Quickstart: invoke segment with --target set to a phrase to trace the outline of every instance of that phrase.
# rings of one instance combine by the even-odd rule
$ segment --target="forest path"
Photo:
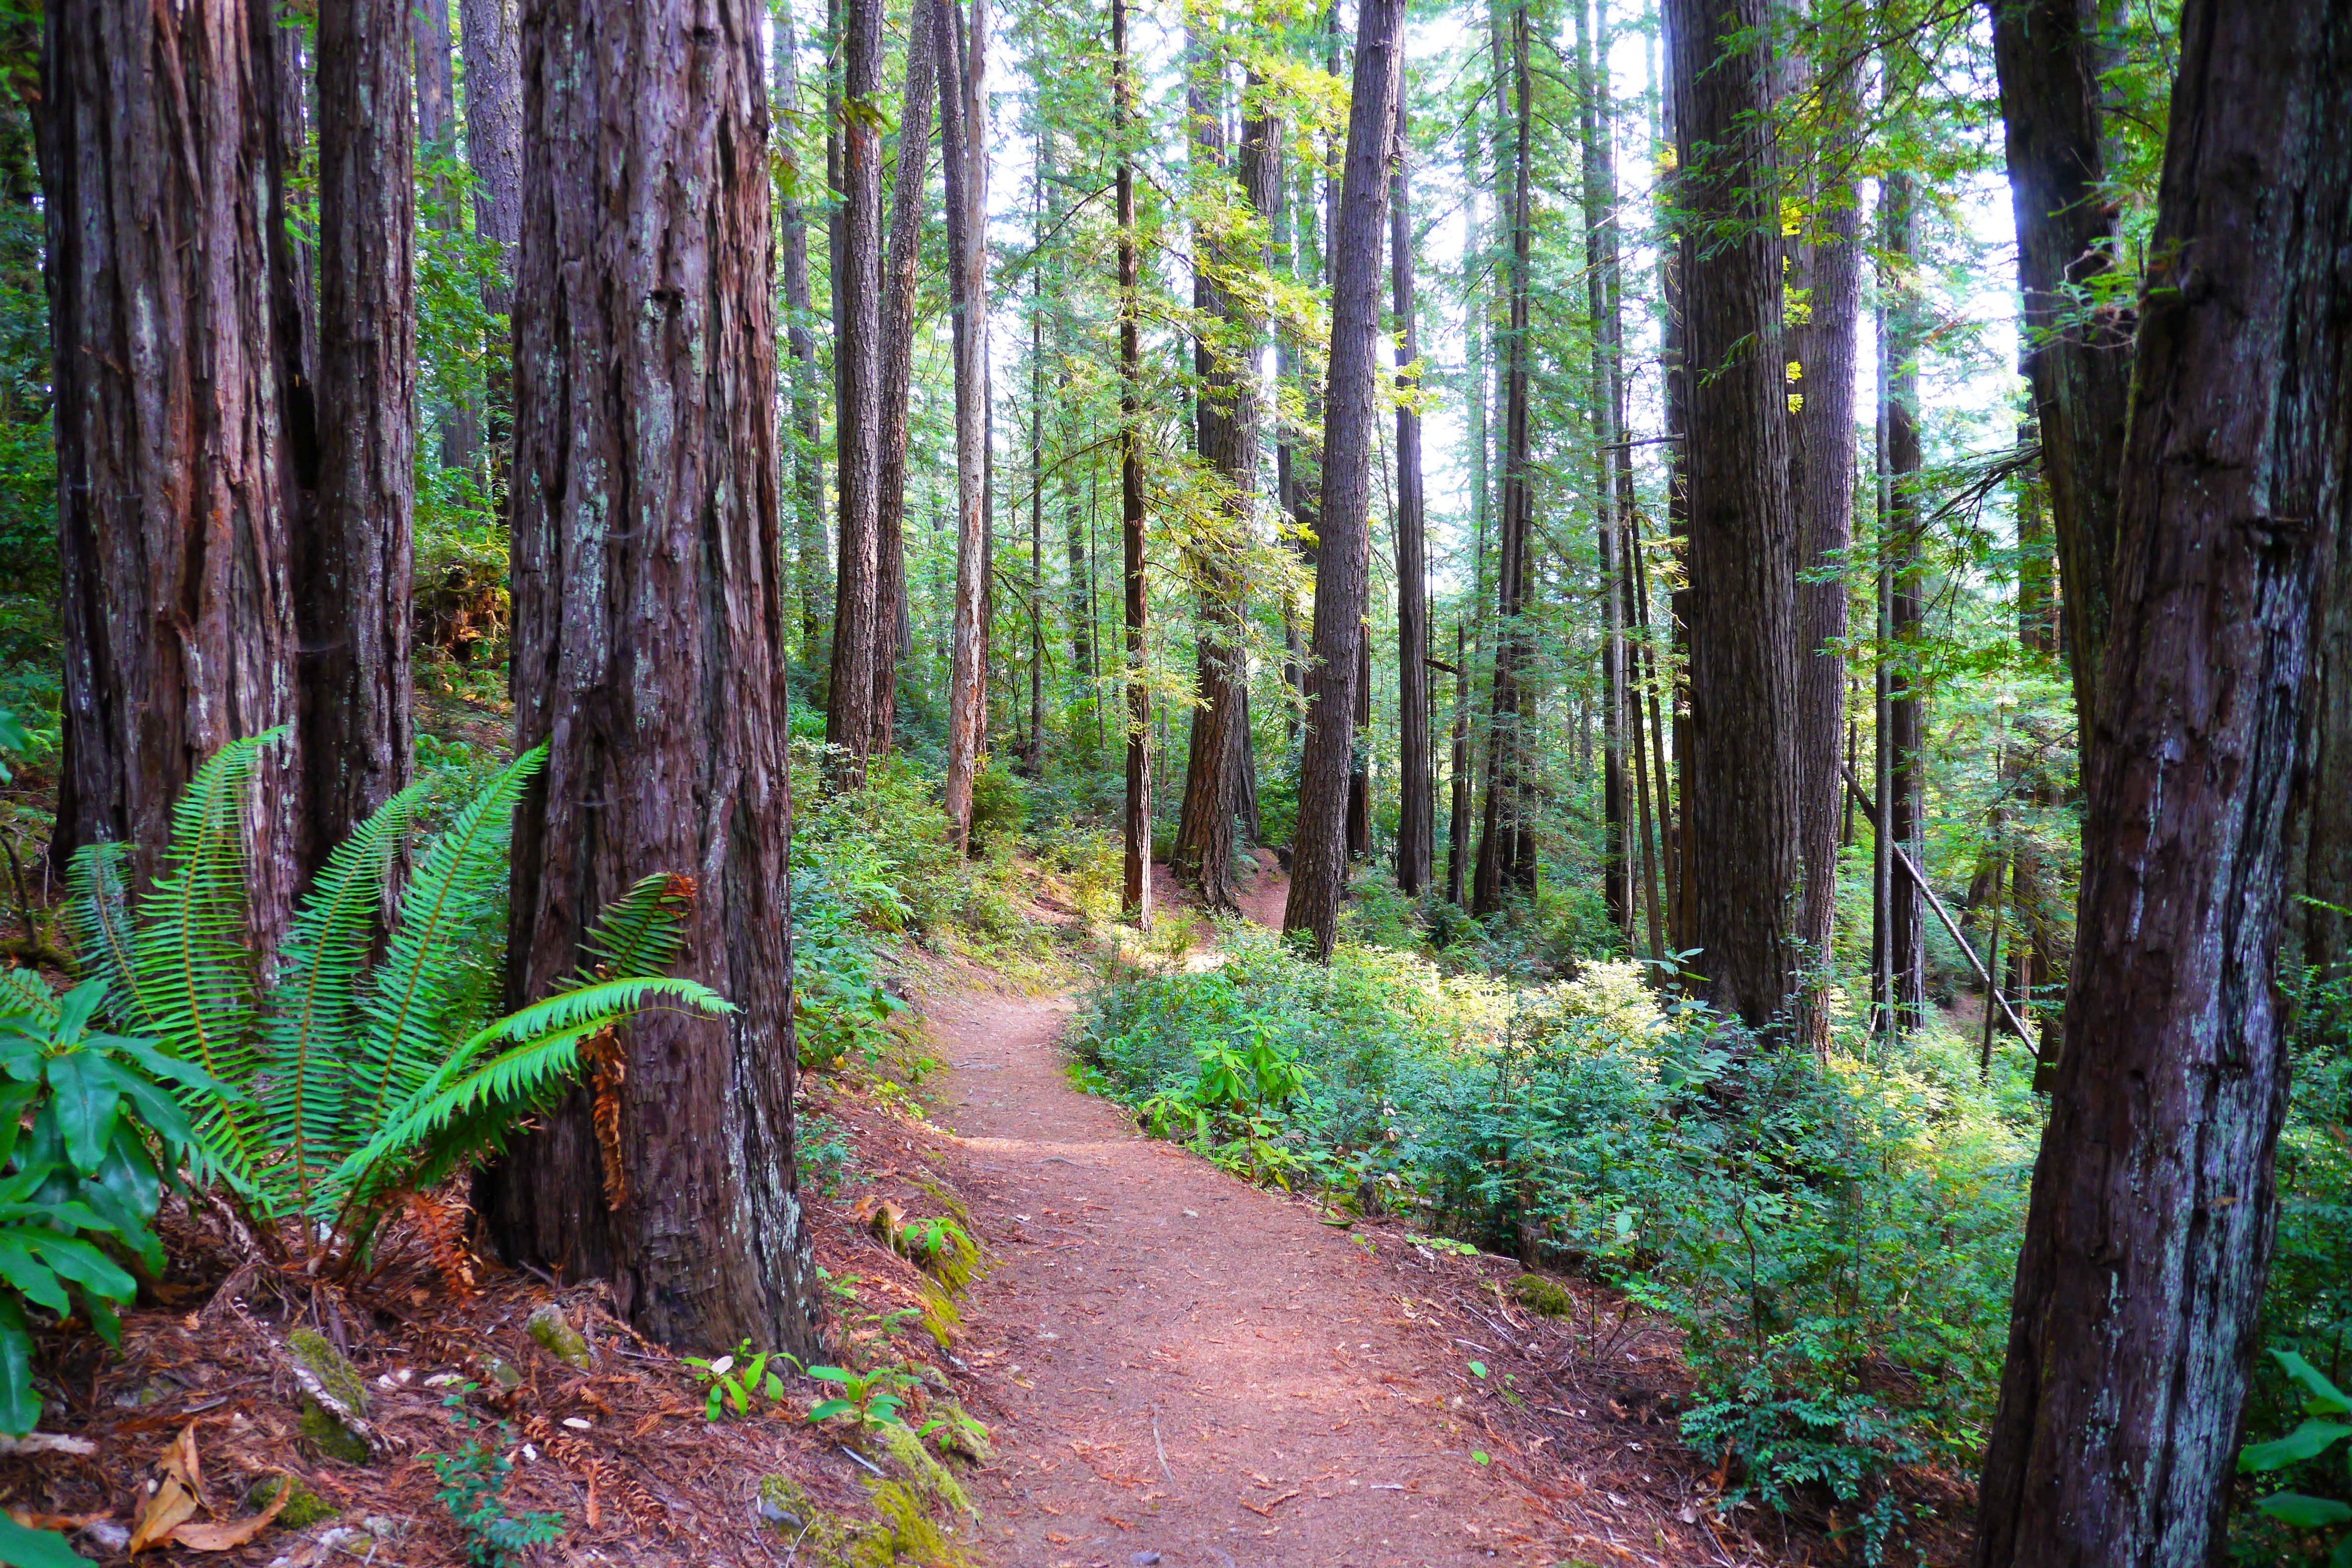
[[[1207,1568],[1367,1568],[1484,1561],[1530,1562],[1541,1509],[1503,1468],[1474,1460],[1478,1435],[1452,1418],[1432,1364],[1442,1353],[1386,1288],[1388,1268],[1306,1204],[1252,1187],[1178,1147],[1144,1138],[1122,1109],[1072,1088],[1057,1045],[1075,1011],[1072,999],[964,991],[930,996],[925,1006],[950,1068],[939,1119],[961,1143],[975,1219],[996,1257],[971,1305],[984,1329],[964,1351],[990,1386],[1000,1457],[983,1479],[987,1559],[1001,1565]]]

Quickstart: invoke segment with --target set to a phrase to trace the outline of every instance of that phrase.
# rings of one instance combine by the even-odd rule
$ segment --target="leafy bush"
[[[394,894],[394,869],[429,797],[425,784],[397,795],[332,853],[290,922],[267,988],[257,981],[248,943],[243,820],[255,755],[281,731],[228,744],[200,769],[178,808],[164,870],[131,921],[122,881],[126,846],[96,845],[77,855],[70,878],[79,948],[109,1017],[155,1039],[185,1067],[173,1088],[193,1123],[199,1173],[221,1180],[273,1242],[313,1258],[361,1264],[378,1221],[408,1193],[429,1187],[500,1142],[525,1114],[559,1092],[587,1051],[647,1005],[664,1001],[715,1015],[730,1005],[698,983],[660,974],[680,948],[679,906],[691,894],[672,879],[649,877],[612,904],[585,943],[597,963],[541,1001],[499,1018],[509,844],[516,802],[543,758],[537,751],[501,770],[422,852],[376,957],[380,914]]]
[[[2352,1398],[2294,1352],[2273,1349],[2271,1356],[2303,1395],[2304,1422],[2284,1438],[2248,1447],[2239,1455],[2238,1468],[2246,1474],[2299,1473],[2317,1475],[2333,1469],[2352,1479],[2352,1427],[2344,1418],[2352,1417]],[[2324,1532],[2334,1540],[2330,1568],[2352,1568],[2352,1505],[2337,1499],[2281,1489],[2263,1495],[2256,1504],[2258,1513],[2294,1531]],[[2339,1444],[2345,1445],[2342,1466],[2333,1464],[2330,1456]],[[2328,1489],[2340,1489],[2341,1479]]]
[[[1342,1207],[1400,1210],[1417,1225],[1609,1282],[1681,1328],[1700,1393],[1686,1436],[1729,1464],[1741,1489],[1777,1507],[1798,1487],[1826,1487],[1865,1516],[1866,1544],[1878,1551],[1895,1518],[1883,1481],[1899,1465],[1969,1458],[1997,1392],[2008,1296],[2030,1163],[2031,1098],[2005,1079],[1981,1086],[1963,1042],[1923,1036],[1893,1062],[1764,1050],[1694,1004],[1660,1002],[1635,963],[1585,963],[1573,979],[1514,990],[1387,947],[1340,943],[1328,967],[1305,962],[1255,927],[1227,927],[1223,966],[1197,973],[1123,972],[1093,995],[1076,1044],[1083,1063],[1150,1127],[1262,1179],[1318,1184]]]
[[[55,1317],[82,1316],[111,1344],[119,1340],[118,1309],[134,1298],[138,1281],[119,1261],[129,1258],[154,1276],[165,1267],[163,1250],[152,1226],[164,1176],[155,1164],[150,1136],[160,1143],[167,1170],[193,1137],[185,1117],[161,1082],[201,1091],[214,1087],[202,1072],[164,1055],[152,1041],[108,1035],[94,1027],[104,988],[88,983],[58,998],[28,970],[0,970],[0,1433],[17,1437],[33,1429],[43,1407],[32,1380],[31,1307]]]

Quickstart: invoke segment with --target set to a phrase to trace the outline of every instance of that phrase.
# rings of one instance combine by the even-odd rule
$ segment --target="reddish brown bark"
[[[393,110],[409,100],[410,16],[406,0],[321,0],[318,13],[319,108],[319,391],[320,452],[316,515],[295,587],[302,645],[299,704],[308,821],[304,872],[307,876],[413,776],[414,726],[411,667],[415,362],[414,121]],[[446,76],[447,49],[445,15],[439,49]]]
[[[907,592],[903,535],[915,308],[938,48],[936,7],[918,5],[909,23],[906,79],[887,259],[883,271],[879,479],[875,541],[876,586],[871,743],[876,751],[887,750],[893,738],[901,617],[906,609]]]
[[[1348,880],[1346,816],[1369,569],[1370,466],[1380,308],[1380,245],[1389,184],[1387,166],[1402,85],[1401,0],[1363,0],[1359,14],[1343,183],[1331,239],[1336,262],[1331,349],[1325,396],[1322,489],[1313,645],[1297,835],[1284,931],[1307,933],[1318,956],[1328,957],[1335,940],[1339,906]]]
[[[519,813],[506,990],[510,1003],[541,996],[581,963],[583,926],[643,876],[674,872],[696,887],[680,971],[717,989],[739,1009],[722,1020],[657,1011],[630,1026],[620,1116],[630,1196],[608,1207],[588,1096],[576,1091],[480,1184],[477,1196],[499,1250],[565,1279],[610,1279],[618,1310],[657,1342],[717,1352],[741,1342],[813,1351],[821,1297],[795,1184],[790,922],[785,887],[789,830],[774,321],[771,306],[769,133],[757,1],[543,0],[524,25],[525,211],[518,294],[514,688],[519,746],[548,745],[548,764]]]
[[[2085,757],[2084,859],[2071,994],[2013,1296],[2008,1361],[1980,1489],[1979,1565],[2200,1563],[2217,1560],[2276,1211],[2272,1159],[2285,1101],[2287,1013],[2275,981],[2291,853],[2316,793],[2343,787],[2312,773],[2310,702],[2339,564],[2352,532],[2352,3],[2293,0],[2251,7],[2193,0],[2186,6],[2123,465],[2110,637]]]
[[[1391,265],[1400,403],[1397,414],[1395,554],[1398,591],[1397,628],[1399,668],[1399,818],[1396,871],[1400,889],[1417,896],[1433,879],[1434,858],[1434,797],[1431,747],[1424,500],[1420,415],[1411,401],[1419,388],[1419,343],[1414,308],[1414,250],[1407,170],[1408,115],[1401,101],[1391,157]]]
[[[46,10],[41,122],[62,570],[64,758],[52,851],[61,861],[85,844],[127,840],[139,847],[134,875],[143,884],[170,841],[170,814],[196,767],[224,743],[295,717],[294,625],[288,574],[268,208],[277,122],[270,18],[256,8],[210,0],[173,6],[111,0]],[[291,892],[299,771],[289,746],[265,753],[248,821],[256,935],[267,944],[283,923]]]
[[[838,543],[833,639],[826,698],[827,778],[835,789],[862,786],[874,741],[874,675],[879,626],[877,563],[882,412],[882,254],[879,106],[883,0],[845,0],[842,82],[845,96],[840,247],[833,279],[836,318]]]
[[[1134,125],[1133,90],[1128,48],[1126,0],[1111,0],[1114,139],[1120,152],[1116,172],[1121,399],[1120,464],[1121,479],[1123,617],[1127,665],[1125,785],[1123,810],[1123,907],[1128,918],[1145,930],[1152,924],[1153,902],[1150,872],[1152,844],[1152,798],[1150,745],[1151,711],[1146,671],[1148,596],[1145,577],[1145,501],[1141,459],[1142,433],[1139,271],[1134,165],[1127,140]]]

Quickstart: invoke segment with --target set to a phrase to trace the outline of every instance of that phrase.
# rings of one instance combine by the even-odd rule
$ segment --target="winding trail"
[[[931,996],[926,1006],[950,1068],[940,1119],[962,1145],[975,1216],[999,1258],[973,1300],[974,1317],[996,1326],[964,1350],[999,1400],[999,1461],[983,1479],[989,1558],[998,1564],[1330,1568],[1526,1560],[1542,1529],[1540,1509],[1512,1478],[1474,1458],[1478,1436],[1452,1415],[1428,1368],[1437,1352],[1382,1262],[1303,1203],[1255,1189],[1182,1150],[1142,1137],[1122,1110],[1070,1086],[1056,1044],[1073,1015],[1071,1001],[967,991]]]

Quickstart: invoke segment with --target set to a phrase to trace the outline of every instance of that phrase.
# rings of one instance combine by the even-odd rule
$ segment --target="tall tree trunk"
[[[564,1279],[608,1278],[621,1315],[658,1343],[715,1352],[740,1342],[813,1352],[823,1298],[796,1186],[793,1115],[795,1062],[786,868],[791,825],[782,674],[786,590],[779,576],[779,458],[761,16],[756,0],[707,0],[698,8],[614,0],[535,0],[523,32],[527,200],[519,279],[514,678],[518,746],[550,749],[517,823],[506,988],[510,1005],[540,997],[582,962],[583,927],[607,900],[652,873],[693,879],[683,967],[738,1009],[722,1021],[656,1012],[629,1026],[618,1110],[628,1195],[608,1205],[592,1096],[577,1089],[479,1183],[477,1198],[500,1251]],[[646,247],[646,233],[693,237],[695,243]]]
[[[1604,907],[1618,939],[1631,950],[1633,915],[1632,837],[1624,750],[1627,687],[1620,531],[1611,501],[1613,449],[1622,438],[1614,424],[1610,379],[1605,235],[1612,223],[1613,172],[1608,162],[1605,96],[1606,65],[1594,62],[1594,22],[1591,0],[1577,0],[1574,8],[1581,121],[1585,272],[1591,341],[1591,407],[1594,474],[1594,521],[1601,606],[1601,697],[1603,708],[1603,832],[1602,873]]]
[[[2119,469],[2131,374],[2131,321],[2082,307],[2081,298],[2115,268],[2117,238],[2101,142],[2101,62],[2096,57],[2097,0],[1988,0],[2007,142],[2007,159],[2018,239],[2027,366],[2044,448],[2077,713],[2086,721],[2095,712],[2109,610]]]
[[[1221,530],[1194,547],[1192,565],[1199,585],[1199,704],[1192,715],[1186,778],[1171,868],[1199,889],[1207,908],[1239,912],[1239,887],[1234,874],[1234,821],[1249,786],[1241,774],[1250,764],[1244,706],[1247,679],[1243,613],[1247,589],[1239,562],[1253,535],[1262,402],[1256,368],[1265,326],[1253,280],[1266,269],[1265,253],[1238,247],[1226,206],[1223,66],[1195,43],[1188,83],[1188,132],[1199,198],[1210,216],[1195,226],[1196,305],[1214,326],[1195,346],[1199,382],[1195,425],[1201,455],[1222,481]],[[1259,115],[1244,120],[1236,160],[1240,197],[1254,220],[1269,216],[1276,201],[1278,125]],[[1249,86],[1264,99],[1263,85],[1254,76]]]
[[[209,0],[166,7],[129,0],[46,9],[40,126],[62,571],[64,755],[52,853],[60,863],[82,846],[113,840],[137,845],[132,879],[143,889],[170,841],[171,812],[197,766],[229,740],[261,732],[293,718],[295,632],[282,503],[268,219],[275,118],[271,21],[266,10]],[[283,927],[293,882],[299,769],[289,746],[265,754],[246,828],[252,851],[252,927],[266,947]]]
[[[1853,500],[1858,458],[1854,413],[1861,269],[1861,215],[1851,167],[1859,132],[1861,54],[1851,50],[1818,89],[1822,122],[1812,200],[1814,232],[1807,236],[1810,316],[1794,346],[1801,367],[1801,411],[1793,421],[1792,500],[1800,531],[1799,678],[1800,856],[1805,881],[1797,934],[1821,978],[1807,993],[1803,1022],[1818,1050],[1829,1047],[1828,966],[1834,942],[1841,805],[1845,793],[1840,763],[1848,673],[1843,646],[1848,631],[1848,592],[1843,563],[1853,542]]]
[[[2077,960],[2014,1290],[2007,1365],[1979,1494],[1978,1564],[2203,1563],[2217,1559],[2276,1213],[2273,1155],[2286,1101],[2288,1015],[2275,980],[2292,850],[2316,795],[2343,784],[2312,773],[2310,692],[2352,523],[2346,469],[2352,439],[2352,6],[2342,0],[2280,0],[2258,11],[2190,0],[2181,16],[2180,49],[2123,462],[2110,636],[2084,760],[2087,805]]]
[[[1525,635],[1521,622],[1526,594],[1527,534],[1531,516],[1528,395],[1529,265],[1531,244],[1531,81],[1528,21],[1524,3],[1513,12],[1513,52],[1517,132],[1510,226],[1509,324],[1503,352],[1506,408],[1503,458],[1486,784],[1472,908],[1480,916],[1500,910],[1507,889],[1532,893],[1534,882],[1531,827],[1524,791],[1531,700],[1524,689]]]
[[[955,388],[959,497],[958,567],[950,654],[946,773],[943,794],[951,835],[959,849],[966,847],[971,821],[973,780],[985,742],[988,672],[988,456],[986,249],[987,129],[979,91],[985,37],[985,0],[974,0],[970,38],[964,38],[953,0],[940,0],[941,58],[954,64],[940,72],[950,302],[954,313]]]
[[[317,172],[308,116],[310,74],[303,55],[315,36],[315,16],[310,26],[299,19],[256,35],[256,55],[267,46],[270,58],[266,81],[271,132],[267,142],[268,186],[267,228],[278,423],[276,454],[289,592],[299,598],[315,528],[321,458],[318,403],[320,331],[315,224],[298,224],[291,201],[306,184],[315,192]],[[298,870],[311,859],[308,808],[297,818],[289,847]],[[299,657],[301,607],[297,601],[291,612],[296,617],[294,658]],[[300,670],[292,703],[299,713]]]
[[[1419,345],[1414,306],[1414,245],[1408,194],[1409,120],[1401,100],[1391,163],[1391,292],[1397,335],[1398,387],[1395,549],[1398,596],[1400,795],[1396,875],[1401,890],[1418,896],[1432,882],[1434,857],[1433,774],[1431,752],[1424,506],[1420,415],[1412,403],[1419,389]]]
[[[1379,246],[1388,190],[1387,168],[1402,87],[1401,0],[1362,0],[1359,15],[1342,191],[1331,237],[1336,262],[1331,351],[1325,396],[1322,501],[1310,686],[1292,879],[1284,918],[1284,931],[1307,932],[1320,958],[1330,954],[1348,874],[1345,836],[1349,769],[1369,573],[1370,469],[1380,295]]]
[[[1692,219],[1683,241],[1685,362],[1694,369],[1689,394],[1690,784],[1685,805],[1697,877],[1690,944],[1702,950],[1700,995],[1756,1028],[1772,1019],[1793,992],[1788,898],[1798,880],[1796,521],[1789,496],[1785,365],[1782,345],[1778,152],[1769,116],[1772,62],[1764,0],[1668,0],[1681,204]],[[1692,231],[1711,237],[1704,267]]]
[[[845,0],[842,85],[845,100],[840,257],[833,277],[836,318],[838,544],[834,633],[827,684],[827,777],[835,789],[862,786],[873,743],[875,647],[885,633],[878,618],[878,537],[883,408],[881,155],[878,105],[884,0]]]
[[[1664,232],[1657,255],[1662,313],[1660,342],[1662,421],[1666,447],[1666,514],[1669,546],[1686,569],[1690,540],[1691,416],[1692,380],[1687,346],[1687,314],[1679,171],[1668,166],[1660,173],[1658,198]],[[1685,672],[1668,694],[1673,762],[1678,771],[1669,895],[1669,943],[1678,952],[1689,951],[1696,924],[1696,871],[1692,863],[1692,757],[1688,676],[1692,598],[1687,569],[1668,590],[1668,632],[1674,660]],[[1679,146],[1674,91],[1669,82],[1657,95],[1660,153]]]
[[[1458,908],[1465,903],[1465,880],[1470,855],[1470,700],[1467,645],[1464,626],[1457,621],[1454,708],[1449,761],[1451,776],[1449,805],[1446,898]]]
[[[1919,477],[1923,463],[1918,421],[1918,360],[1926,337],[1920,300],[1912,276],[1916,252],[1916,194],[1909,175],[1896,172],[1882,180],[1883,248],[1889,264],[1885,426],[1887,476],[1885,539],[1890,595],[1887,735],[1890,772],[1886,832],[1915,866],[1924,866],[1925,782],[1921,700],[1910,669],[1922,620]],[[1925,959],[1927,917],[1921,889],[1909,876],[1895,876],[1890,883],[1887,907],[1895,1015],[1898,1028],[1919,1027],[1926,1016]]]
[[[936,6],[918,5],[909,19],[906,79],[887,258],[883,276],[879,472],[875,542],[876,598],[871,687],[871,745],[878,752],[892,743],[899,649],[898,626],[906,605],[904,521],[915,311],[940,32]]]
[[[824,639],[823,616],[830,588],[831,563],[824,518],[821,375],[815,335],[811,330],[812,306],[806,216],[800,196],[803,176],[798,158],[799,61],[793,5],[786,0],[775,16],[771,89],[775,107],[775,137],[786,173],[780,217],[780,266],[787,315],[785,338],[790,367],[787,378],[792,421],[788,443],[795,499],[794,585],[799,601],[801,660],[813,663]]]
[[[1119,304],[1121,531],[1127,739],[1125,759],[1123,907],[1126,916],[1145,931],[1152,925],[1153,901],[1150,872],[1152,846],[1152,796],[1150,749],[1151,710],[1146,665],[1148,595],[1145,578],[1145,500],[1142,465],[1139,265],[1133,154],[1129,144],[1136,116],[1128,46],[1126,0],[1111,0],[1113,65],[1113,139],[1118,153],[1115,180]]]
[[[316,516],[294,591],[301,639],[299,710],[308,824],[304,875],[314,874],[353,829],[412,779],[414,742],[411,666],[415,363],[415,205],[409,99],[409,0],[322,0],[318,11],[320,472]],[[445,7],[440,45],[445,137],[447,50]]]
[[[505,318],[512,310],[512,280],[521,221],[521,176],[520,34],[514,0],[459,0],[467,156],[474,180],[475,233],[499,247],[500,258],[495,279],[485,285],[483,305],[491,315]],[[487,403],[484,432],[491,455],[490,491],[496,494],[503,477],[499,465],[510,438],[512,361],[509,331],[507,342],[487,345]]]

